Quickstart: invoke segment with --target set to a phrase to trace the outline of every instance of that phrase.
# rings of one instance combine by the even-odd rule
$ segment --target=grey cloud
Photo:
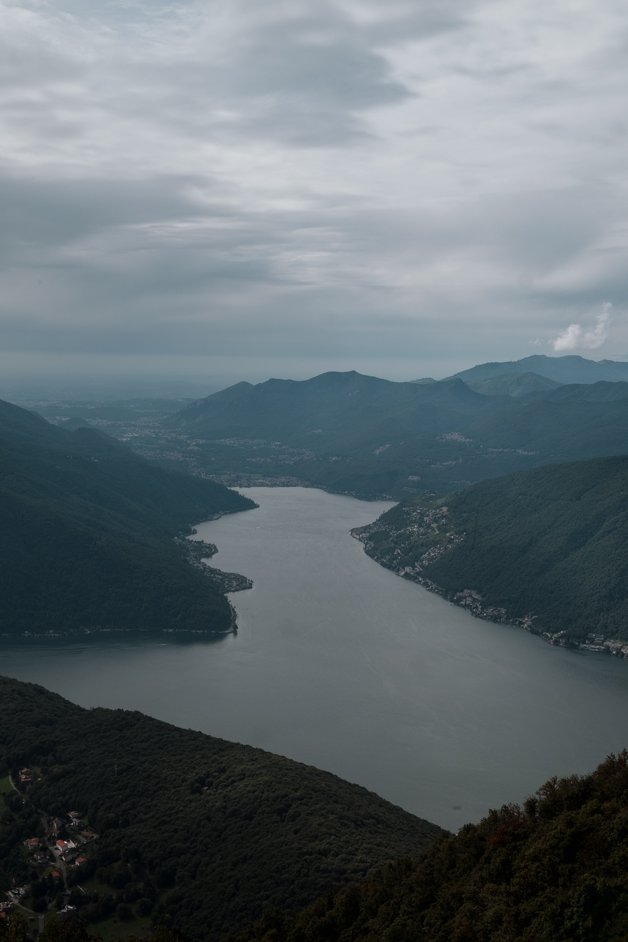
[[[332,35],[319,40],[311,40],[307,33],[319,24],[300,23],[269,27],[249,39],[230,69],[229,84],[235,92],[258,96],[288,94],[304,100],[312,99],[332,105],[359,109],[402,99],[410,93],[401,83],[392,79],[388,65],[383,58],[360,42],[358,36],[344,35]]]
[[[217,62],[211,49],[199,49],[184,61],[149,64],[155,95],[165,103],[168,110],[165,117],[180,126],[184,124],[201,136],[214,134],[277,140],[299,146],[339,146],[372,136],[361,120],[360,112],[375,107],[403,101],[414,93],[393,75],[388,61],[374,49],[360,30],[352,29],[346,19],[337,14],[330,16],[323,7],[316,16],[297,17],[251,26],[232,37],[225,57]],[[221,118],[215,111],[229,112],[229,119]],[[141,100],[137,100],[131,107],[142,108]],[[131,66],[130,75],[137,71]]]
[[[346,8],[354,13],[353,28],[358,29],[370,40],[382,45],[409,40],[425,40],[466,27],[476,7],[480,5],[476,0],[463,4],[456,0],[423,0],[419,3],[409,0],[389,0],[385,6],[378,0],[359,0],[347,3]]]
[[[41,84],[43,79],[57,83],[77,78],[81,72],[76,57],[76,50],[53,39],[44,27],[45,21],[36,5],[29,9],[27,4],[8,4],[3,2],[0,6],[0,92],[3,97],[11,94],[28,92]]]
[[[24,264],[37,264],[38,256],[33,254],[36,247],[57,255],[64,243],[85,238],[102,230],[186,220],[194,217],[221,216],[227,211],[222,207],[202,205],[191,195],[201,181],[195,178],[168,176],[144,180],[104,179],[63,180],[0,174],[0,203],[2,207],[3,226],[0,232],[0,259],[6,264],[11,259],[18,259]]]
[[[21,98],[13,101],[4,101],[0,107],[5,126],[22,127],[26,124],[37,127],[38,135],[50,142],[55,140],[59,141],[78,140],[82,135],[83,131],[79,115],[71,117],[57,113],[50,101],[38,100],[34,101]]]
[[[564,288],[517,281],[516,270],[542,262],[543,272],[583,253],[600,230],[587,225],[588,199],[563,222],[557,208],[568,195],[528,194],[530,214],[497,201],[458,203],[446,213],[362,211],[355,207],[321,206],[315,211],[258,213],[224,205],[218,210],[190,196],[193,181],[165,179],[142,185],[129,180],[115,187],[71,186],[57,194],[53,184],[34,186],[31,198],[40,215],[25,216],[26,230],[41,218],[43,227],[31,229],[25,273],[1,280],[4,313],[3,344],[25,348],[36,331],[39,342],[59,350],[88,350],[91,344],[117,353],[129,348],[140,353],[142,340],[152,352],[210,350],[233,353],[238,345],[290,351],[301,343],[308,349],[327,344],[337,352],[384,349],[392,356],[395,344],[430,329],[432,346],[457,322],[460,336],[481,295],[485,323],[500,324],[508,310],[537,305],[545,312],[564,308]],[[513,268],[513,280],[507,285],[475,284],[477,258],[495,264],[495,252]],[[547,208],[548,241],[559,244],[552,255],[536,244],[543,234],[542,204]],[[616,297],[597,276],[587,288],[594,303],[601,296]],[[456,271],[455,280],[444,285],[432,269],[437,262]],[[587,293],[581,286],[573,291],[572,304]],[[11,309],[20,311],[15,323],[9,316]],[[16,207],[24,202],[17,191]],[[529,232],[523,223],[534,222]]]
[[[0,36],[0,87],[3,97],[7,98],[7,93],[22,93],[26,90],[40,86],[44,77],[57,83],[79,79],[82,73],[81,67],[65,53],[55,51],[38,41],[23,46],[17,45],[11,36]]]
[[[506,10],[495,2],[335,0],[264,5],[247,3],[62,0],[54,4],[31,3],[29,17],[5,30],[5,46],[34,51],[2,60],[3,76],[0,261],[0,342],[4,349],[156,354],[270,357],[393,361],[413,349],[444,358],[453,337],[470,356],[500,358],[526,352],[530,336],[555,337],[608,298],[618,311],[628,300],[625,238],[618,234],[628,215],[622,187],[625,67],[618,55],[609,67],[614,80],[603,87],[591,66],[610,39],[582,33],[583,51],[575,62],[552,54],[545,20],[531,28],[525,3]],[[541,34],[547,43],[535,60],[533,40]],[[619,313],[611,330],[623,329]]]
[[[619,222],[628,215],[628,207],[614,189],[592,185],[557,189],[529,189],[525,192],[500,196],[488,194],[450,202],[447,206],[435,206],[426,200],[424,204],[392,213],[376,213],[371,210],[353,209],[338,220],[348,234],[356,252],[372,259],[376,256],[410,262],[417,268],[430,268],[437,259],[462,255],[500,269],[516,282],[523,276],[537,279],[550,274],[565,265],[595,251],[601,240],[611,236]],[[614,256],[608,260],[608,269],[614,264]],[[621,258],[622,248],[615,253]]]
[[[617,192],[612,188],[594,185],[555,189],[535,189],[501,198],[490,198],[484,202],[482,210],[485,220],[482,230],[485,238],[490,238],[499,253],[506,253],[514,264],[521,269],[530,267],[537,272],[547,272],[586,249],[595,245],[601,236],[609,232],[626,211],[627,207],[617,200]]]
[[[191,3],[168,4],[64,2],[63,9],[72,16],[68,24],[59,18],[48,30],[56,40],[39,38],[23,63],[18,56],[10,66],[14,84],[42,89],[39,135],[80,137],[80,127],[100,136],[97,125],[107,121],[109,111],[147,125],[158,121],[198,140],[258,138],[301,147],[337,147],[365,142],[375,134],[365,123],[360,113],[371,108],[404,101],[416,92],[397,78],[379,48],[402,37],[427,36],[441,29],[462,26],[465,17],[455,3],[394,4],[365,23],[334,1],[313,6],[296,0],[291,6],[268,10],[233,0],[224,47],[216,48],[211,19],[222,14],[218,5]],[[35,117],[32,102],[12,102],[13,114],[4,112],[18,130]],[[153,30],[172,32],[171,47],[154,45]],[[140,55],[131,53],[135,19],[142,24],[136,31]],[[45,8],[39,8],[38,33],[46,33]],[[88,41],[93,34],[82,58],[75,56],[83,36]],[[77,98],[76,85],[80,82],[85,90],[84,102]],[[65,79],[73,79],[73,89],[57,87]],[[105,54],[115,59],[115,69],[102,61]],[[196,24],[198,35],[186,35]],[[14,36],[8,35],[7,44],[10,50]]]

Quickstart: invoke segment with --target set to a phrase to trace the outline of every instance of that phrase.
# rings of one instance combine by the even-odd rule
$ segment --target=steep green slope
[[[86,711],[38,687],[0,678],[0,776],[25,766],[33,770],[33,783],[26,788],[26,807],[12,802],[13,815],[0,816],[0,881],[5,889],[14,878],[31,880],[21,840],[42,828],[38,812],[66,819],[69,809],[80,812],[99,836],[84,850],[87,859],[73,879],[90,888],[89,895],[72,894],[84,918],[97,922],[121,905],[143,912],[197,939],[246,924],[272,905],[295,909],[344,882],[366,875],[372,867],[396,856],[417,856],[443,831],[393,806],[364,789],[307,766],[255,749],[176,728],[137,713],[99,709]]]
[[[592,776],[548,781],[522,808],[512,804],[490,814],[477,825],[467,825],[459,833],[436,844],[419,863],[397,862],[366,883],[354,885],[322,899],[294,918],[278,915],[237,936],[237,942],[624,942],[628,935],[628,755],[623,753],[604,762]]]
[[[250,508],[253,503],[215,483],[164,470],[143,460],[121,444],[91,429],[67,432],[20,408],[0,402],[0,597],[0,635],[67,633],[83,628],[168,629],[227,631],[232,623],[231,607],[199,567],[192,567],[174,537],[190,524],[219,514]]]
[[[521,620],[533,615],[532,630],[554,634],[563,630],[570,640],[582,640],[590,633],[628,641],[628,457],[617,457],[570,464],[549,466],[481,483],[448,497],[426,497],[399,504],[373,524],[355,532],[375,559],[403,574],[433,587],[477,612],[498,620]]]

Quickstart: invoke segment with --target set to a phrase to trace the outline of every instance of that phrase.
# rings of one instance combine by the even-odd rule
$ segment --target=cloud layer
[[[451,370],[477,360],[525,356],[534,337],[549,351],[596,350],[609,357],[628,350],[628,327],[622,315],[628,304],[628,210],[625,180],[628,12],[619,0],[601,0],[594,18],[585,0],[516,0],[507,6],[490,0],[377,3],[373,0],[284,0],[270,5],[216,0],[0,0],[0,207],[0,348],[26,358],[88,356],[172,358],[177,370],[205,356],[209,367],[228,363],[231,376],[300,375],[340,364],[398,376]],[[586,327],[605,299],[613,304],[612,335],[609,307]]]

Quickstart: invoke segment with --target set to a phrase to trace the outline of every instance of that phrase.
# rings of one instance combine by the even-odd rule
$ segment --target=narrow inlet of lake
[[[550,776],[590,771],[608,754],[628,745],[628,664],[608,657],[589,656],[551,647],[520,630],[484,622],[378,566],[349,535],[350,528],[373,521],[390,504],[365,502],[304,488],[244,489],[260,508],[198,525],[198,537],[219,546],[211,565],[251,577],[255,588],[231,596],[238,613],[239,634],[216,643],[106,642],[42,648],[0,648],[0,673],[42,684],[81,704],[138,709],[176,724],[273,751],[320,767],[363,785],[420,816],[453,829],[508,801],[520,801]]]

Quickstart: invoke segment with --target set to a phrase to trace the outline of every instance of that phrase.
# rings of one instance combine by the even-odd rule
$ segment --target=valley
[[[293,488],[256,488],[246,492],[259,508],[197,525],[197,536],[220,547],[211,564],[226,570],[248,573],[255,587],[230,597],[237,611],[238,633],[209,641],[173,636],[152,639],[107,637],[61,646],[49,644],[34,649],[17,644],[0,648],[0,673],[43,685],[86,707],[105,706],[140,711],[177,725],[255,746],[322,768],[365,786],[412,813],[453,830],[510,800],[521,800],[550,775],[591,771],[605,753],[620,751],[627,739],[628,672],[622,660],[548,646],[539,638],[509,626],[486,622],[375,563],[350,535],[350,529],[368,524],[391,507],[389,503],[365,502],[316,490]]]
[[[559,857],[551,819],[586,845],[588,861],[598,860],[586,837],[589,819],[580,806],[596,788],[620,815],[614,783],[623,775],[628,677],[626,671],[627,459],[608,452],[628,450],[625,380],[605,378],[608,363],[575,385],[534,371],[525,360],[517,370],[489,363],[465,380],[393,383],[354,373],[321,375],[309,381],[238,385],[199,402],[38,403],[49,424],[23,408],[0,404],[0,441],[5,448],[1,491],[8,584],[0,674],[43,685],[80,705],[6,683],[8,724],[2,750],[5,816],[4,918],[22,910],[45,935],[60,916],[76,928],[76,916],[111,939],[173,926],[196,938],[287,940],[326,938],[330,930],[369,940],[389,917],[403,939],[408,901],[417,899],[432,938],[466,930],[428,892],[435,872],[455,897],[472,861],[482,900],[487,873],[500,878],[506,909],[490,904],[488,922],[504,922],[529,871],[515,849],[525,843]],[[354,788],[333,775],[372,790],[396,806],[379,829],[377,807],[348,792],[335,820],[333,792]],[[231,757],[208,773],[186,765],[184,738]],[[588,875],[572,867],[574,893],[553,892],[577,922]],[[288,847],[266,844],[265,821],[291,822]],[[172,812],[211,796],[208,820]],[[275,807],[295,762],[300,763],[288,809]],[[75,849],[73,807],[92,843]],[[622,841],[600,813],[590,826],[608,828],[610,856]],[[259,748],[274,753],[259,777],[252,755]],[[325,827],[342,836],[343,853],[329,850]],[[550,777],[589,774],[608,753],[612,758],[590,779]],[[259,857],[282,861],[262,878]],[[475,925],[484,926],[482,914],[468,897]],[[437,848],[420,862],[422,849],[434,838]],[[347,851],[355,821],[356,857]],[[439,826],[461,834],[438,840]],[[569,362],[563,380],[583,365]],[[200,845],[213,849],[201,864]],[[559,918],[546,900],[548,920]]]
[[[135,0],[0,0],[0,942],[628,942],[628,392],[627,5],[619,2],[293,0],[278,3]]]

